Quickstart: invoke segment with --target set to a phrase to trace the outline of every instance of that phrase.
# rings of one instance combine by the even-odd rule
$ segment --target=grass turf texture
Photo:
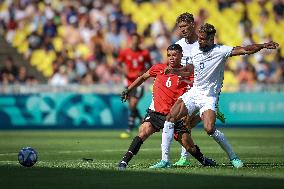
[[[97,131],[93,130],[81,131],[0,131],[0,188],[99,188],[179,188],[184,187],[197,188],[226,189],[243,188],[284,188],[284,129],[239,129],[225,128],[227,129],[220,129],[224,132],[239,156],[246,164],[244,168],[238,170],[231,167],[226,155],[216,143],[214,140],[207,136],[203,130],[197,129],[193,129],[193,137],[195,141],[201,148],[205,155],[215,159],[219,165],[217,168],[209,168],[201,167],[195,160],[191,159],[192,163],[192,167],[182,168],[175,168],[154,170],[148,169],[148,166],[160,160],[160,147],[161,137],[160,133],[154,135],[142,145],[141,149],[137,156],[133,158],[126,171],[117,171],[117,164],[127,149],[132,139],[119,139],[120,131]],[[22,167],[17,161],[17,154],[20,149],[26,146],[31,146],[38,152],[39,158],[38,162],[33,167],[29,168]],[[180,147],[175,141],[171,149],[171,157],[172,161],[179,159]]]

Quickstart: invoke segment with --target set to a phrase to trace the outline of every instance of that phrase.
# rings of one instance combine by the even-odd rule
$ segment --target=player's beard
[[[207,44],[206,46],[199,46],[199,49],[204,52],[206,52],[208,48]]]
[[[211,50],[215,45],[214,44],[210,46],[208,45],[203,46],[199,46],[199,49],[203,52],[207,52]]]

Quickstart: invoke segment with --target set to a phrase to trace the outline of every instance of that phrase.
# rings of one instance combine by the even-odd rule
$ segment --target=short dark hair
[[[194,18],[192,14],[187,12],[186,12],[184,13],[183,13],[177,17],[176,22],[177,24],[181,22],[193,23],[194,22]]]
[[[202,27],[199,28],[199,32],[205,33],[209,36],[214,36],[216,34],[216,30],[214,26],[208,23],[206,23],[200,26]]]
[[[182,47],[178,44],[174,44],[170,45],[167,49],[167,51],[176,50],[174,51],[179,51],[181,54],[183,52]]]

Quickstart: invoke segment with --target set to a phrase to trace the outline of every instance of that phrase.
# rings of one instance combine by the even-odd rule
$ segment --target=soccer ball
[[[37,161],[38,157],[37,153],[33,148],[29,147],[25,147],[21,149],[18,155],[18,160],[20,164],[26,167],[30,167],[34,165]]]

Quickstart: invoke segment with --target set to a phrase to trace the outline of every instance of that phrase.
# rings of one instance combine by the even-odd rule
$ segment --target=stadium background
[[[187,11],[194,14],[197,27],[205,22],[213,23],[217,29],[216,42],[232,46],[266,42],[273,40],[279,43],[280,47],[277,51],[263,50],[255,55],[230,58],[226,66],[223,93],[220,101],[221,109],[227,116],[227,124],[232,125],[277,126],[284,126],[284,84],[284,51],[282,47],[284,43],[282,32],[284,25],[283,13],[284,7],[283,1],[252,0],[236,1],[208,0],[192,1],[139,1],[123,0],[93,1],[89,0],[75,1],[67,1],[7,0],[0,3],[0,30],[1,34],[0,59],[1,88],[0,107],[1,128],[25,127],[48,128],[76,127],[103,128],[126,128],[127,106],[120,104],[118,95],[123,89],[123,76],[116,69],[116,61],[119,50],[126,47],[129,43],[129,34],[136,31],[143,36],[143,47],[150,50],[153,63],[165,61],[165,50],[168,45],[178,40],[180,36],[175,27],[175,19],[179,14]],[[142,115],[150,102],[151,86],[151,81],[145,85],[148,93],[139,105],[139,109]]]
[[[284,146],[284,61],[283,38],[284,18],[284,0],[148,0],[82,0],[64,1],[56,0],[0,0],[0,188],[126,188],[180,188],[184,187],[221,189],[248,188],[284,188]],[[188,168],[174,168],[163,170],[148,170],[149,166],[160,159],[161,133],[156,134],[144,143],[139,153],[131,162],[126,172],[117,172],[117,165],[132,139],[120,139],[119,135],[127,123],[127,105],[120,102],[119,94],[123,89],[123,78],[116,68],[116,59],[119,49],[126,47],[129,43],[129,34],[136,30],[143,36],[143,47],[149,49],[154,63],[165,61],[165,48],[180,37],[175,28],[175,20],[177,16],[186,11],[193,13],[195,17],[197,26],[208,21],[217,27],[216,42],[233,46],[265,42],[273,40],[280,44],[280,48],[276,51],[263,50],[255,55],[230,58],[226,65],[224,85],[220,103],[221,110],[227,115],[226,125],[217,123],[228,138],[239,156],[245,163],[245,167],[238,170],[232,168],[224,152],[202,129],[193,129],[192,136],[207,156],[212,157],[220,165],[216,168],[204,168],[192,159],[192,166]],[[24,146],[32,146],[39,153],[39,160],[31,169],[21,167],[17,160],[17,152]],[[147,93],[139,104],[139,110],[143,114],[150,102],[151,90],[151,81],[146,84]],[[175,162],[180,156],[180,146],[174,142],[171,151],[171,159]]]

